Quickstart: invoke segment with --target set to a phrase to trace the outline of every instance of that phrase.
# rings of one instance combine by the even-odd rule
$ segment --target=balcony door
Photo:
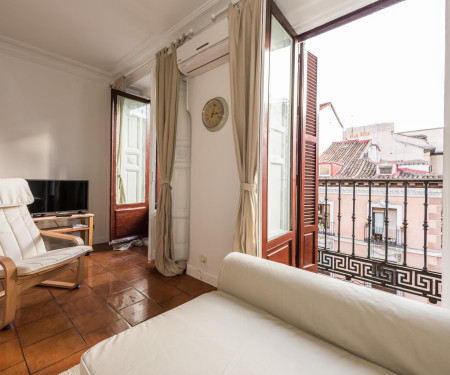
[[[400,239],[398,235],[397,222],[397,209],[388,208],[388,233],[386,233],[385,219],[386,217],[386,209],[374,208],[372,214],[373,219],[372,230],[372,235],[374,240],[379,241],[387,241],[393,244],[397,244]]]
[[[110,243],[117,243],[148,236],[149,187],[149,100],[112,89],[112,115],[111,170],[111,186]]]
[[[286,264],[317,271],[318,216],[317,212],[318,200],[317,162],[318,158],[317,139],[317,104],[316,100],[317,58],[306,51],[305,46],[298,41],[295,31],[273,1],[268,1],[266,15],[265,65],[264,80],[264,115],[262,145],[262,256],[267,259]]]

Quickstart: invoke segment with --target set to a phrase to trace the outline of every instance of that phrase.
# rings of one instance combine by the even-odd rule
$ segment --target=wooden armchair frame
[[[61,288],[72,289],[79,287],[82,281],[84,273],[84,253],[76,258],[67,261],[52,268],[29,275],[17,276],[17,270],[16,265],[12,259],[4,256],[0,256],[0,265],[4,270],[4,277],[0,278],[0,282],[4,284],[4,291],[0,291],[0,300],[4,300],[2,309],[4,314],[0,314],[0,329],[9,329],[15,317],[17,296],[22,292],[36,285]],[[40,229],[41,236],[49,237],[72,241],[78,246],[84,245],[84,241],[79,237],[62,233],[51,232]],[[50,279],[57,275],[76,267],[78,268],[74,276],[74,282],[54,281]]]

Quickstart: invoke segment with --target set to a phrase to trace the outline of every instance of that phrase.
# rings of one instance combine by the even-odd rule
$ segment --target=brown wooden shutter
[[[309,52],[305,52],[304,45],[301,48],[302,67],[301,72],[302,76],[301,109],[300,107],[301,118],[299,130],[299,177],[298,236],[298,267],[304,269],[317,272],[318,264],[317,254],[318,230],[318,116],[317,93],[317,72],[318,58]]]

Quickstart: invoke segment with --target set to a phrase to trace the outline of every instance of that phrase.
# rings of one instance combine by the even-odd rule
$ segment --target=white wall
[[[94,237],[96,243],[108,241],[109,236],[110,116],[110,91],[108,85],[24,59],[0,53],[0,178],[15,177],[42,179],[88,179],[90,184],[89,199],[90,212],[96,213]]]
[[[327,149],[331,146],[332,142],[342,141],[343,137],[343,133],[344,129],[340,124],[334,112],[330,106],[329,106],[319,111],[319,156]]]
[[[190,79],[188,83],[188,106],[191,116],[191,173],[190,236],[189,257],[187,273],[216,286],[217,278],[222,260],[231,251],[233,235],[239,197],[239,180],[235,155],[231,119],[231,115],[223,128],[217,132],[209,132],[204,126],[201,118],[203,107],[207,100],[220,95],[227,100],[231,112],[229,73],[229,64],[227,63],[201,75]],[[207,255],[207,264],[201,264],[201,254]]]

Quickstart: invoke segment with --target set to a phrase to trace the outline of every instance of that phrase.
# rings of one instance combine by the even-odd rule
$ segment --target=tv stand
[[[92,247],[93,242],[93,238],[94,220],[95,215],[91,213],[75,214],[58,214],[47,216],[38,217],[34,217],[33,220],[36,224],[47,222],[56,222],[61,220],[65,220],[68,222],[65,225],[48,228],[39,228],[41,229],[54,232],[63,233],[77,232],[84,233],[84,240],[86,244]],[[74,227],[73,224],[75,224],[79,221],[86,227]]]
[[[55,216],[58,217],[72,217],[73,215],[74,214],[66,213],[56,213]]]

